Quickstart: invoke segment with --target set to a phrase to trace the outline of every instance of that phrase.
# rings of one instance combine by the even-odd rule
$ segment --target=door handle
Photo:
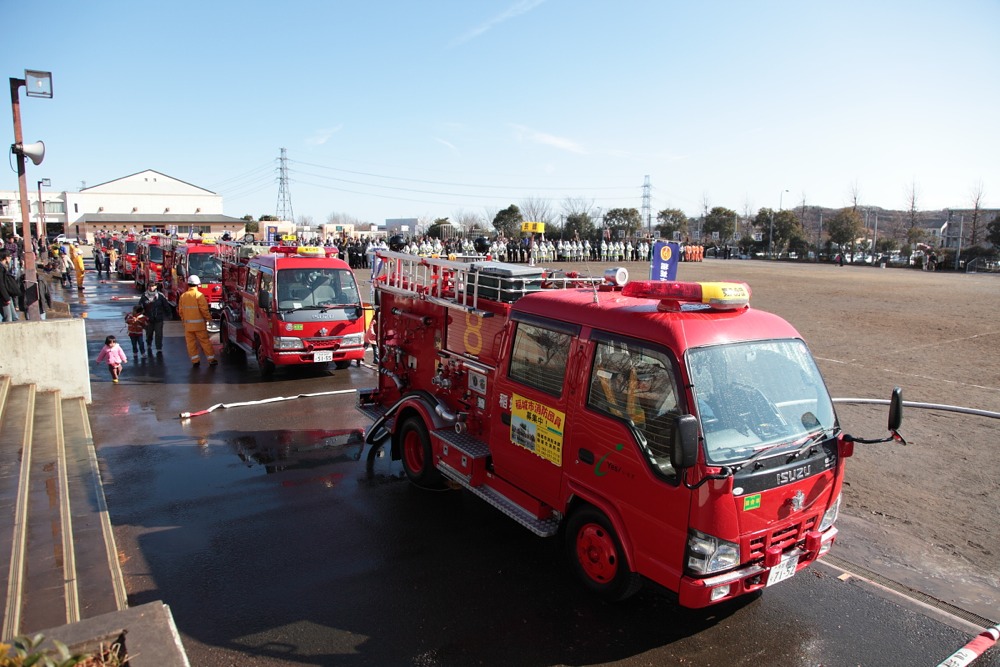
[[[589,450],[581,448],[578,453],[579,458],[583,463],[590,464],[594,464],[594,454]]]

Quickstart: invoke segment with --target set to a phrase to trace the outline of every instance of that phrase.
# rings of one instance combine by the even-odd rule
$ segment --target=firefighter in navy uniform
[[[178,310],[184,326],[185,339],[188,353],[193,366],[197,368],[200,364],[199,346],[204,353],[210,365],[215,366],[217,362],[212,344],[207,331],[207,325],[211,320],[211,315],[206,297],[197,289],[201,282],[199,276],[191,274],[187,279],[188,289],[178,298]]]

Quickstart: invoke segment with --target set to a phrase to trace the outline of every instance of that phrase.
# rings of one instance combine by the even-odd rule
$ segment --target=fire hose
[[[938,667],[965,667],[970,664],[996,643],[1000,635],[1000,623],[986,629],[976,637],[971,640],[962,648],[957,651],[944,661],[939,664]]]
[[[309,393],[305,393],[292,396],[280,396],[257,400],[231,403],[220,403],[212,406],[206,409],[190,412],[182,412],[178,415],[180,419],[187,419],[208,414],[219,408],[230,408],[257,405],[303,398],[334,395],[352,393],[356,393],[357,389],[350,389],[346,390],[338,390],[323,392]]]
[[[902,406],[907,407],[946,411],[948,411],[991,418],[1000,419],[1000,412],[996,412],[965,407],[948,405],[919,402],[903,401]],[[834,398],[831,400],[835,403],[878,404],[888,405],[890,401],[886,399],[844,398]]]

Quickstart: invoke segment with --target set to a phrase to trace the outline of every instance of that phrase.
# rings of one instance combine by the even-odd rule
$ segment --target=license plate
[[[770,586],[792,577],[796,571],[798,560],[798,555],[785,556],[776,566],[770,569],[767,581],[766,586]]]
[[[333,351],[315,351],[313,361],[317,363],[325,362],[329,362],[333,360]]]

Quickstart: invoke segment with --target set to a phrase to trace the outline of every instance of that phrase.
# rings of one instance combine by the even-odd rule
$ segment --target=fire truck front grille
[[[818,516],[806,517],[800,522],[776,528],[770,531],[759,533],[751,537],[749,541],[749,560],[763,558],[767,549],[773,546],[778,546],[783,552],[805,538],[805,534],[817,525]]]
[[[309,348],[310,345],[314,349],[327,349],[336,347],[340,345],[342,339],[338,336],[333,338],[307,338],[303,340]]]

